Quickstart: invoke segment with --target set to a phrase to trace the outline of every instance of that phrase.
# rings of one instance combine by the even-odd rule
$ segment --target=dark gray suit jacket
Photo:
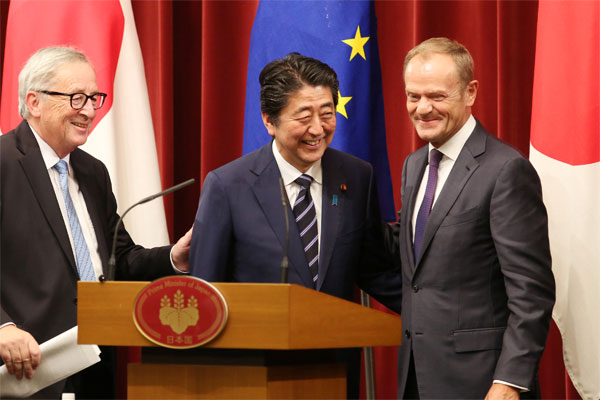
[[[425,230],[421,251],[416,260],[413,255],[411,222],[417,194],[428,159],[427,146],[409,155],[405,162],[402,177],[402,211],[395,227],[396,239],[394,251],[398,252],[402,262],[403,292],[402,316],[405,335],[399,354],[399,394],[404,393],[411,350],[413,354],[421,398],[484,398],[494,379],[533,389],[537,368],[545,343],[555,297],[555,289],[548,238],[547,215],[543,204],[539,178],[532,166],[520,153],[490,134],[477,122],[476,128],[464,146],[433,208]]]
[[[63,218],[37,142],[25,120],[16,129],[0,137],[0,225],[0,323],[13,322],[20,328],[31,333],[36,340],[41,343],[76,325],[77,282],[78,276],[75,260]],[[115,226],[118,219],[116,201],[113,195],[109,175],[103,163],[81,150],[72,151],[70,161],[87,206],[92,221],[105,274]],[[149,280],[174,273],[169,258],[170,245],[149,250],[135,245],[122,226],[118,234],[117,251],[117,276],[121,279]],[[59,396],[65,381],[55,387],[55,391],[44,393],[50,397]]]

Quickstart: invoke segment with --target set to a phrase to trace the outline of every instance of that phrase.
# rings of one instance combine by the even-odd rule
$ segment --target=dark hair
[[[339,83],[335,71],[326,64],[316,59],[304,56],[298,53],[290,53],[283,58],[275,60],[266,65],[260,73],[259,80],[261,87],[260,97],[261,111],[269,116],[275,126],[279,125],[279,117],[281,110],[287,106],[290,96],[304,86],[325,86],[331,89],[334,105],[337,107]]]

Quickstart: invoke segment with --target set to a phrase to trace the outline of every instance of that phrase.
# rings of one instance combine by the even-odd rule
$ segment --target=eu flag
[[[387,151],[380,65],[376,34],[377,28],[373,1],[277,1],[267,0],[259,3],[251,35],[247,82],[243,154],[256,150],[271,139],[261,120],[258,78],[261,70],[268,62],[294,52],[321,60],[331,66],[337,73],[340,84],[337,111],[337,126],[332,144],[334,148],[350,153],[371,163],[374,167],[377,180],[382,216],[389,221],[395,220],[395,210]]]

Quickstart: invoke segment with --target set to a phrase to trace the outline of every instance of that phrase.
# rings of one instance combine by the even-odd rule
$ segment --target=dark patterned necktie
[[[444,154],[433,148],[430,152],[428,178],[424,198],[418,213],[415,226],[414,247],[413,245],[415,261],[416,261],[420,251],[424,232],[431,211],[436,189],[438,177],[438,170],[439,164]]]
[[[301,187],[297,200],[294,205],[293,210],[307,260],[310,271],[315,287],[318,279],[318,237],[317,218],[315,210],[314,203],[310,194],[310,186],[312,182],[312,177],[308,175],[304,174],[294,181]]]

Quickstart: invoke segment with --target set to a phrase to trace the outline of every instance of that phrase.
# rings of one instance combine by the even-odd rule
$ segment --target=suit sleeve
[[[540,359],[545,345],[553,306],[555,299],[555,283],[551,268],[551,259],[549,246],[547,214],[542,199],[540,180],[530,163],[521,157],[508,162],[501,171],[492,194],[490,206],[490,227],[504,279],[510,312],[503,340],[502,350],[495,370],[494,379],[508,382],[525,387],[532,388]]]
[[[359,287],[374,297],[389,308],[399,313],[401,309],[402,297],[402,278],[399,258],[395,258],[392,249],[398,244],[394,244],[392,228],[382,221],[373,173],[371,168],[366,216],[365,237],[363,243],[361,262],[359,268]]]
[[[397,220],[395,223],[385,224],[384,236],[386,252],[392,257],[394,263],[396,264],[396,268],[401,271],[400,239],[400,233],[402,218],[402,209],[397,211]],[[406,168],[407,170],[408,156],[404,162],[401,180],[402,184],[401,189],[401,201],[404,202],[404,185],[406,181]]]
[[[192,275],[209,281],[220,282],[231,281],[232,277],[228,270],[229,260],[232,244],[233,223],[228,199],[222,183],[219,178],[214,172],[210,172],[205,179],[194,224],[190,252],[190,270]]]
[[[116,257],[116,280],[153,280],[163,276],[171,275],[175,274],[170,259],[170,250],[172,246],[165,246],[147,249],[134,243],[123,224],[120,224],[117,236],[116,249],[115,253]],[[106,195],[105,203],[106,207],[106,215],[108,235],[105,236],[109,253],[111,249],[116,226],[119,219],[117,212],[117,205],[115,197],[113,193],[109,175],[103,164],[104,176],[104,191]]]

